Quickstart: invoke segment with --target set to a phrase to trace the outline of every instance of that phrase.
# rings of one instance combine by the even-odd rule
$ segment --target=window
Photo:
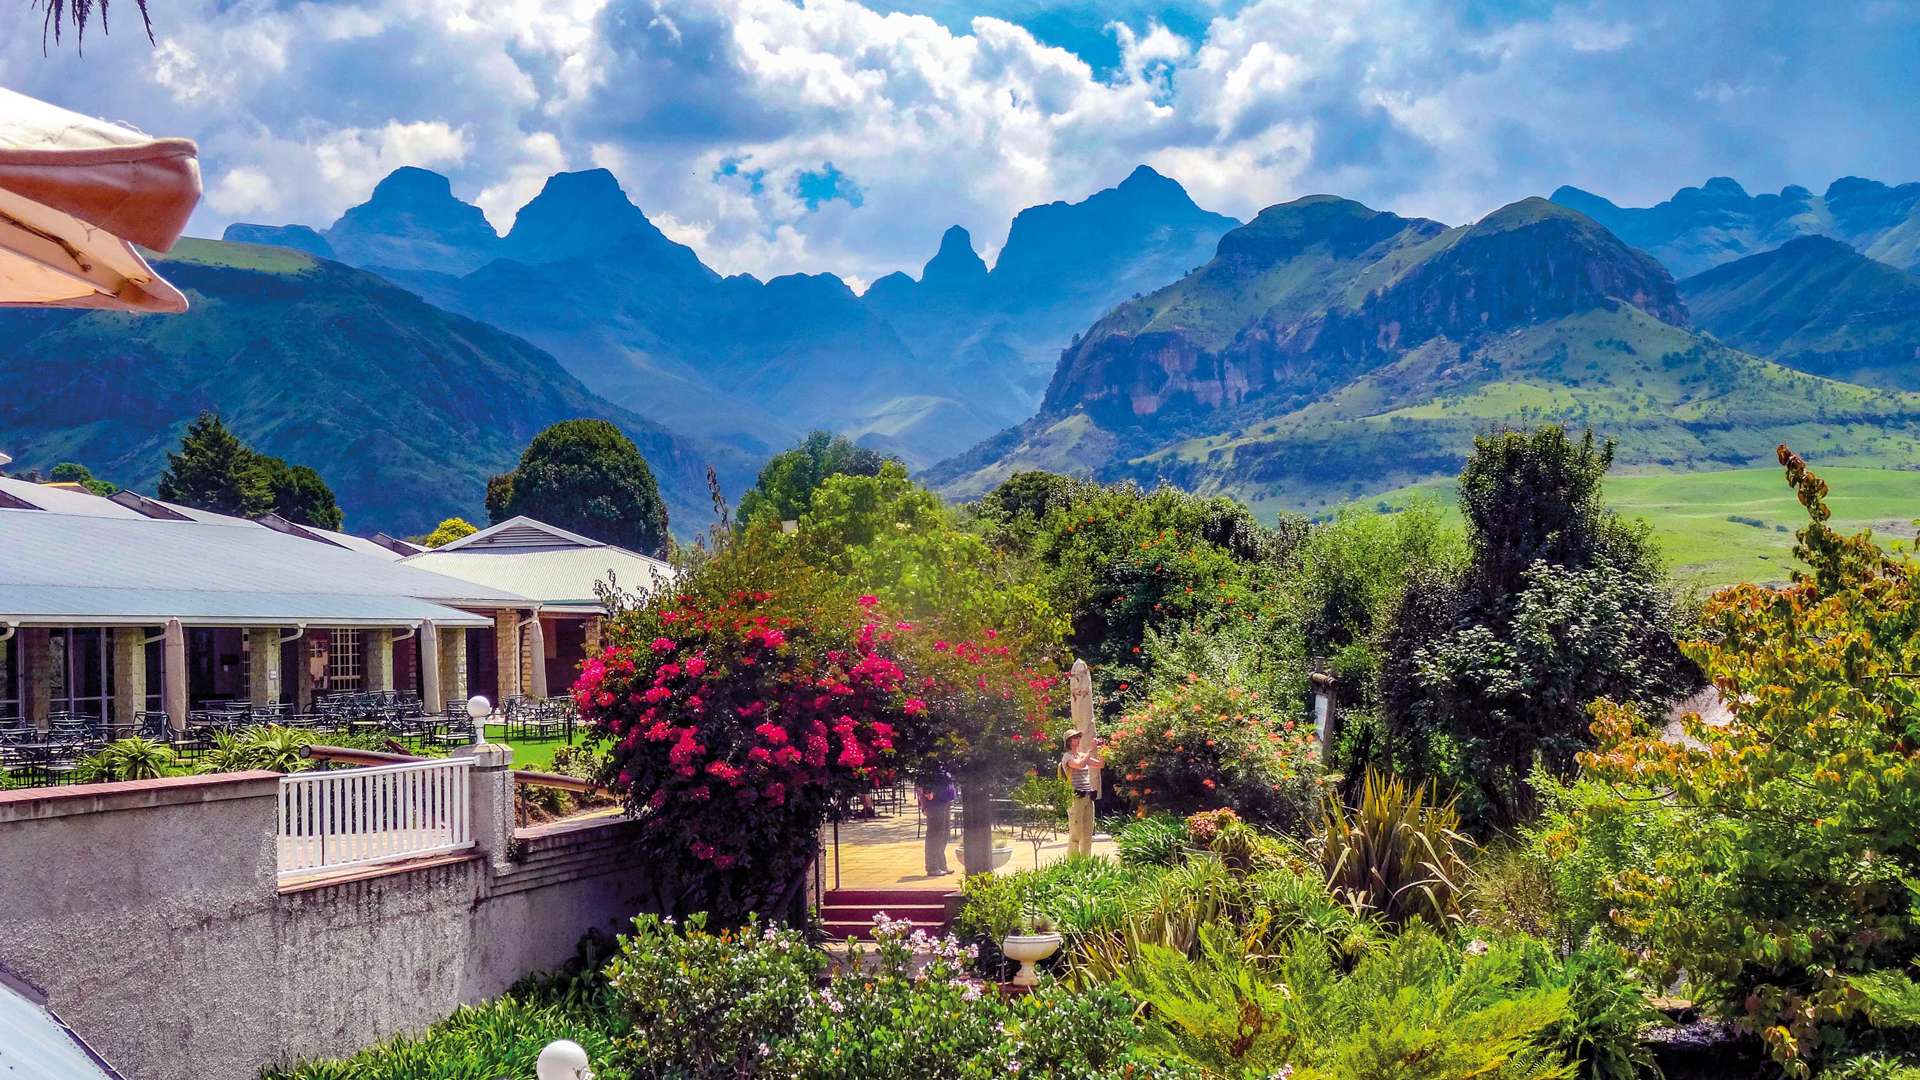
[[[356,690],[360,688],[362,681],[361,632],[357,630],[333,630],[327,668],[327,685],[329,690]]]

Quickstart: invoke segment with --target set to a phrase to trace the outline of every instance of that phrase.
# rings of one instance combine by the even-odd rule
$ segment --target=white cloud
[[[852,0],[286,0],[180,0],[157,10],[158,49],[128,31],[89,41],[87,55],[41,54],[24,6],[0,17],[0,82],[86,111],[201,140],[209,195],[195,229],[213,233],[234,217],[324,225],[400,163],[439,168],[502,229],[553,170],[604,164],[657,223],[723,272],[831,271],[862,281],[925,262],[946,225],[964,224],[990,256],[1017,210],[1039,202],[1085,197],[1145,161],[1184,183],[1202,205],[1245,217],[1274,202],[1321,190],[1456,222],[1565,181],[1642,201],[1715,173],[1741,174],[1752,188],[1855,172],[1899,181],[1920,175],[1920,149],[1875,127],[1914,98],[1914,77],[1884,25],[1825,16],[1796,23],[1738,19],[1735,3],[1678,7],[1591,0],[1513,16],[1469,16],[1437,0],[1264,0],[1195,8],[1189,36],[1150,19],[1110,26],[1121,61],[1104,72],[1010,21],[982,14],[965,22],[879,11]],[[831,163],[863,193],[861,205],[799,198],[795,180]],[[1823,80],[1796,57],[1821,34],[1853,80]],[[1788,167],[1821,154],[1820,172],[1794,175]]]

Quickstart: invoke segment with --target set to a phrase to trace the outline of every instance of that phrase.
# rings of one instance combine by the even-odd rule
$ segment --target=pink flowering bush
[[[660,873],[679,887],[673,907],[713,911],[722,920],[754,911],[784,918],[798,899],[818,828],[834,802],[891,779],[898,724],[907,703],[902,666],[878,648],[883,630],[853,605],[798,599],[785,592],[733,590],[715,598],[690,591],[616,619],[603,654],[586,662],[572,692],[588,724],[611,742],[610,785],[625,795]]]
[[[1271,715],[1253,693],[1188,676],[1188,680],[1158,694],[1121,720],[1110,736],[1106,774],[1109,783],[1141,812],[1188,815],[1207,810],[1230,809],[1249,822],[1288,832],[1302,832],[1318,811],[1320,773],[1311,726]]]

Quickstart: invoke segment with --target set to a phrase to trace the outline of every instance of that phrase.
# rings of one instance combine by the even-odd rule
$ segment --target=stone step
[[[894,919],[910,919],[915,926],[932,930],[946,925],[946,910],[944,904],[908,906],[893,904],[862,905],[858,904],[828,904],[821,907],[822,920],[849,922],[871,923],[875,915],[883,913]]]

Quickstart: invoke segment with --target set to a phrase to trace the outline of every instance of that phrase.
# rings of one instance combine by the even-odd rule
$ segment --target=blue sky
[[[208,193],[193,229],[214,235],[230,220],[327,224],[399,164],[439,169],[501,228],[554,170],[606,166],[654,221],[723,272],[834,271],[859,282],[924,262],[949,224],[965,225],[990,260],[1019,208],[1109,187],[1142,161],[1181,181],[1203,206],[1244,218],[1273,203],[1321,191],[1456,223],[1567,182],[1637,205],[1722,174],[1760,191],[1858,174],[1892,182],[1920,179],[1920,0],[1821,5],[1726,0],[1444,3],[1426,0],[598,0],[151,0],[159,43],[151,47],[120,15],[116,34],[41,55],[38,11],[13,0],[0,7],[0,84],[152,131],[200,139]]]

